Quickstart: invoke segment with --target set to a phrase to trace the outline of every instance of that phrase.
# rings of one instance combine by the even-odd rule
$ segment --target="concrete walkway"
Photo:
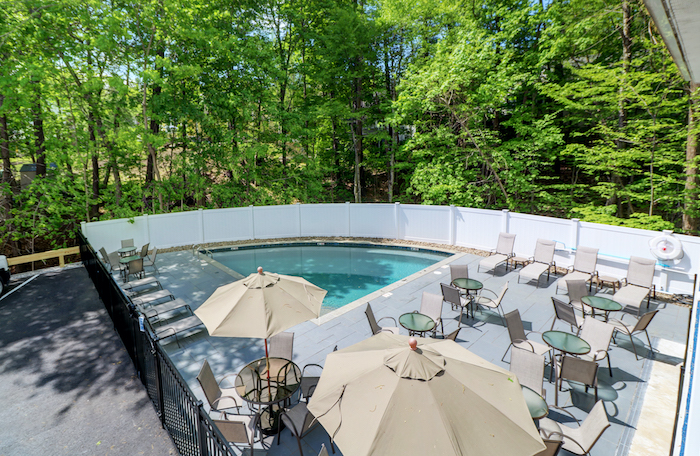
[[[84,268],[80,267],[57,272],[45,273],[0,300],[0,424],[0,456],[93,455],[136,455],[157,456],[178,454],[167,432],[162,429],[153,407],[113,326]],[[18,287],[16,280],[11,286]]]

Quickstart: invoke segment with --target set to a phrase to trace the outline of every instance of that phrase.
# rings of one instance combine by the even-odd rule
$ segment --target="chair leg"
[[[610,377],[614,376],[612,374],[610,358],[609,354],[606,354],[606,356],[609,368],[609,373]]]
[[[633,340],[632,334],[630,333],[629,335],[630,339],[636,359],[639,360],[639,357],[636,350],[636,347]],[[651,345],[650,346],[651,348]]]
[[[503,362],[505,362],[505,356],[506,356],[508,352],[511,348],[513,344],[511,343],[508,347],[503,356],[501,360]]]

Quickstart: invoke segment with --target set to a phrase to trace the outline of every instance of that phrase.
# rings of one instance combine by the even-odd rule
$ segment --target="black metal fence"
[[[170,434],[181,455],[186,456],[236,456],[226,442],[203,408],[202,402],[196,398],[158,342],[154,340],[149,324],[145,320],[143,328],[140,326],[138,313],[104,265],[97,257],[96,253],[80,231],[78,234],[81,259],[99,294],[128,353],[164,427]]]

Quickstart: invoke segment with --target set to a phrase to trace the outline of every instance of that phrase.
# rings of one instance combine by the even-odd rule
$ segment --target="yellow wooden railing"
[[[59,263],[60,267],[65,267],[65,256],[80,253],[80,248],[76,246],[77,247],[73,247],[55,250],[9,258],[7,258],[8,264],[10,266],[29,263],[33,263],[35,261],[40,261],[55,258],[59,258]]]

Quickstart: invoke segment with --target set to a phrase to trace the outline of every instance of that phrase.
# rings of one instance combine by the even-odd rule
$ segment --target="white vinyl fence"
[[[662,233],[652,231],[588,223],[573,219],[569,220],[500,211],[444,206],[389,204],[360,204],[340,203],[232,208],[163,214],[82,224],[82,231],[94,247],[113,251],[119,248],[121,239],[133,238],[136,245],[150,244],[162,248],[230,241],[304,237],[356,237],[385,238],[462,246],[491,251],[495,247],[499,231],[516,233],[515,252],[520,256],[532,256],[537,238],[557,240],[556,262],[558,266],[566,267],[572,264],[576,247],[583,246],[599,248],[598,270],[601,274],[625,278],[629,256],[652,257],[648,241]],[[681,260],[658,262],[655,282],[657,290],[669,293],[691,295],[700,259],[700,238],[676,234],[686,253]]]

